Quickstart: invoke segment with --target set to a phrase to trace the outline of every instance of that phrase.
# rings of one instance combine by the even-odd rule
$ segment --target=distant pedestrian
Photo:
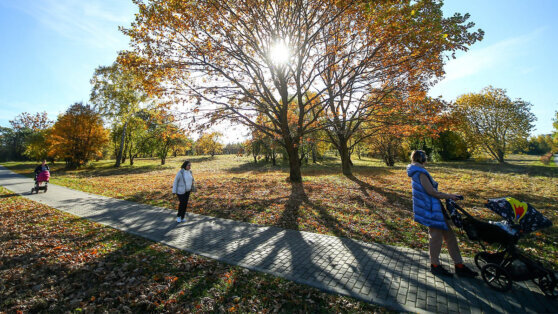
[[[42,160],[42,163],[35,168],[34,172],[35,176],[35,180],[37,180],[38,175],[42,172],[44,171],[48,171],[50,170],[46,160]]]
[[[473,271],[463,264],[463,260],[461,256],[456,237],[450,226],[448,217],[444,209],[440,199],[451,199],[456,200],[460,197],[458,195],[442,193],[438,191],[438,184],[431,176],[425,168],[427,160],[427,156],[425,152],[421,150],[412,151],[411,157],[412,163],[407,166],[407,170],[408,176],[412,178],[412,191],[414,220],[428,227],[429,235],[429,250],[431,266],[431,272],[436,275],[449,276],[453,274],[441,266],[439,257],[442,246],[442,241],[445,240],[449,253],[455,264],[455,272],[458,276],[471,277],[477,276],[477,273]]]
[[[190,195],[190,193],[195,191],[194,179],[191,170],[191,165],[190,161],[184,161],[184,162],[175,177],[172,190],[172,193],[177,195],[179,202],[177,218],[177,222],[182,222],[186,220],[184,218]]]

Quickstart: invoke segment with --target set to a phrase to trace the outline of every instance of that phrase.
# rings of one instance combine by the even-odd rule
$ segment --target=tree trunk
[[[342,138],[339,138],[339,153],[341,158],[342,166],[342,173],[345,175],[352,175],[352,162],[350,159],[350,154],[348,146],[348,141]]]
[[[294,147],[293,143],[287,143],[286,148],[287,153],[289,160],[290,174],[289,179],[291,182],[295,182],[299,183],[302,182],[301,170],[300,165],[300,161],[298,153],[298,148]]]
[[[503,164],[505,162],[504,157],[505,155],[503,151],[499,150],[497,150],[497,159],[500,164]]]
[[[315,165],[317,162],[317,157],[316,148],[314,144],[312,147],[312,161]]]
[[[121,141],[120,146],[117,157],[116,158],[116,162],[115,167],[120,167],[122,157],[123,153],[124,145],[126,130],[128,122],[125,122],[125,123],[123,127]]]
[[[273,149],[271,155],[272,161],[272,165],[275,166],[276,166],[276,154],[275,149]]]
[[[134,161],[134,157],[130,149],[129,158],[131,167],[132,165],[133,167]]]
[[[129,149],[128,145],[128,141],[125,141],[125,143],[124,150],[122,155],[122,159],[121,163],[124,164],[127,158],[127,156]]]

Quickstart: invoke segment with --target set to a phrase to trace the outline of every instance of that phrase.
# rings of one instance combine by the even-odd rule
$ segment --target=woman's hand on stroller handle
[[[449,199],[453,201],[459,200],[463,200],[465,198],[462,195],[450,194],[449,193],[450,197]]]

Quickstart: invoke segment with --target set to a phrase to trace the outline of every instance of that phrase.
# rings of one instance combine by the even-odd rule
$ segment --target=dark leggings
[[[177,195],[179,199],[179,204],[177,217],[184,218],[189,199],[190,191],[189,191],[184,194],[177,194]]]

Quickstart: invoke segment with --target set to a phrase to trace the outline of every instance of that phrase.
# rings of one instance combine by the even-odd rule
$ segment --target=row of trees
[[[54,122],[49,120],[46,113],[38,113],[34,115],[27,113],[22,113],[10,122],[13,128],[3,128],[1,133],[2,151],[2,159],[27,159],[38,160],[50,158],[64,160],[68,168],[75,168],[93,159],[102,158],[102,148],[108,141],[109,131],[104,128],[102,119],[89,105],[77,103],[72,106]]]
[[[436,115],[427,114],[431,121],[416,123],[422,119],[410,119],[408,115],[418,116],[417,108],[423,109],[427,106],[415,106],[403,111],[404,105],[400,104],[396,113],[387,102],[400,100],[387,97],[382,102],[386,115],[380,117],[376,116],[374,122],[363,122],[360,129],[353,135],[348,143],[348,161],[352,166],[351,157],[355,152],[359,157],[364,154],[377,156],[383,159],[388,166],[393,166],[396,159],[407,160],[411,149],[424,149],[435,160],[464,160],[473,155],[486,154],[503,164],[506,153],[513,152],[517,153],[544,154],[558,148],[558,135],[541,135],[528,139],[535,117],[530,111],[531,105],[520,99],[512,100],[506,94],[505,90],[491,87],[487,87],[479,93],[472,93],[460,96],[455,102],[449,104],[430,100],[430,109]],[[338,150],[335,140],[327,128],[310,133],[302,138],[299,150],[299,163],[311,156],[314,163],[326,151],[333,148]],[[282,151],[280,141],[254,128],[251,139],[244,144],[247,153],[253,155],[255,162],[260,154],[275,164],[276,152]],[[324,125],[329,125],[323,116],[316,121]]]
[[[130,165],[134,165],[134,159],[138,157],[157,157],[161,159],[161,164],[165,164],[166,158],[170,155],[203,154],[213,155],[222,153],[224,149],[235,149],[232,145],[223,146],[220,142],[221,134],[216,132],[203,134],[196,142],[189,138],[173,121],[172,116],[167,116],[165,112],[160,112],[153,110],[141,109],[128,119],[128,124],[125,129],[122,124],[114,123],[111,128],[105,128],[105,123],[99,111],[89,105],[81,103],[76,103],[70,107],[54,121],[49,120],[46,112],[31,114],[25,112],[10,120],[11,128],[4,127],[0,128],[0,160],[64,160],[68,168],[78,168],[93,160],[120,156],[119,165],[128,161]],[[119,155],[120,143],[124,131],[124,139],[123,152]]]

